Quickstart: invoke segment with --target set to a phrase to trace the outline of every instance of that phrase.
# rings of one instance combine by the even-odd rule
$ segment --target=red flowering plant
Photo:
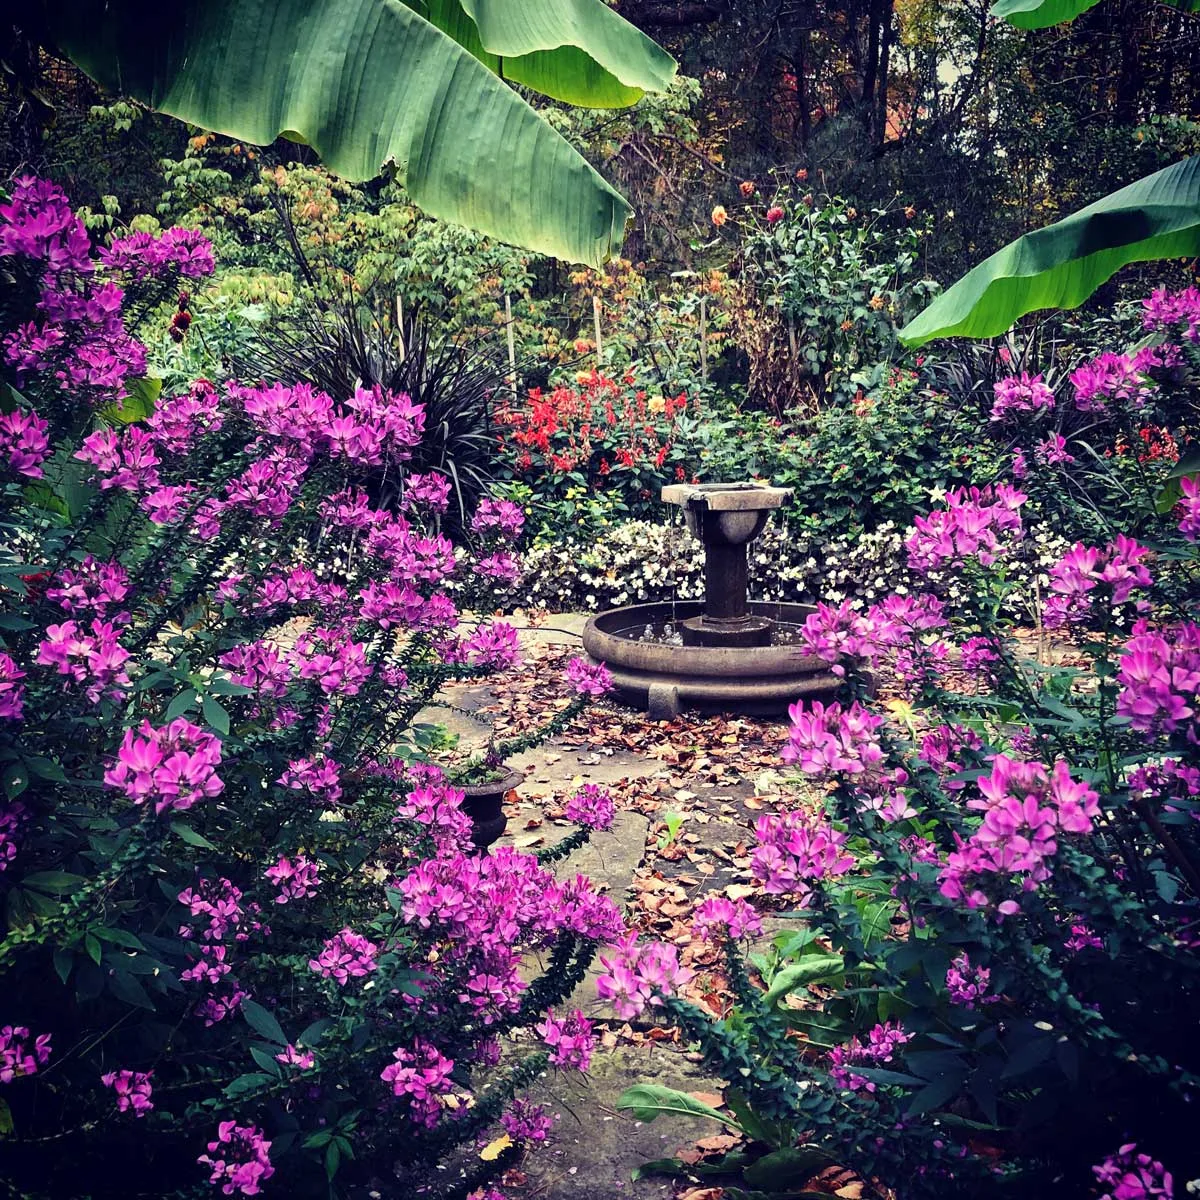
[[[536,857],[510,850],[476,854],[459,792],[425,758],[412,719],[446,680],[506,669],[517,655],[515,631],[503,623],[464,621],[448,591],[458,575],[473,580],[480,597],[507,572],[521,513],[495,501],[479,507],[469,547],[433,533],[448,481],[406,471],[425,413],[406,396],[362,388],[343,406],[311,387],[201,381],[137,414],[128,395],[146,356],[127,328],[122,279],[208,267],[202,243],[173,234],[95,253],[61,190],[41,180],[21,180],[0,214],[0,268],[23,286],[31,308],[2,339],[7,402],[0,424],[0,881],[5,916],[0,965],[7,987],[0,1029],[0,1167],[14,1194],[59,1197],[128,1195],[130,1175],[147,1195],[192,1194],[321,1196],[378,1183],[397,1194],[463,1198],[481,1189],[544,1131],[545,1115],[516,1094],[548,1066],[582,1070],[592,1047],[589,1022],[562,1007],[599,945],[624,934],[618,910],[580,875],[561,883]],[[402,481],[400,509],[376,508],[359,482],[383,466]],[[568,805],[581,827],[562,854],[612,817],[602,795]],[[603,692],[606,673],[580,660],[568,672],[580,696]],[[474,1142],[504,1130],[509,1148],[483,1162]],[[520,1027],[534,1039],[501,1060],[501,1038]]]
[[[540,524],[555,527],[563,517],[574,519],[576,506],[587,496],[602,495],[610,499],[612,511],[623,516],[641,516],[657,511],[662,484],[692,477],[696,463],[688,448],[696,425],[687,393],[674,396],[653,395],[638,386],[632,370],[616,380],[594,370],[579,373],[572,384],[563,382],[547,391],[533,388],[522,402],[502,401],[495,412],[500,448],[513,479],[531,488],[534,513]]]
[[[1070,548],[1048,572],[1042,619],[1067,649],[1048,664],[1016,626],[1008,562],[1025,533],[1026,494],[1008,480],[953,490],[908,530],[907,561],[926,586],[865,607],[820,605],[804,626],[798,648],[827,661],[844,682],[841,696],[793,704],[784,756],[809,786],[757,821],[750,863],[769,907],[784,906],[799,920],[748,958],[763,986],[749,976],[745,940],[759,919],[718,897],[706,902],[699,934],[717,938],[736,1005],[722,1021],[673,997],[661,1001],[666,1019],[684,1028],[728,1082],[729,1124],[747,1139],[711,1171],[759,1195],[790,1195],[831,1162],[855,1171],[864,1196],[1096,1195],[1097,1180],[1115,1195],[1171,1195],[1171,1179],[1200,1175],[1200,1154],[1190,1133],[1200,1074],[1193,1015],[1200,995],[1200,559],[1200,485],[1189,471],[1153,548],[1120,531]],[[646,1118],[678,1103],[663,1090],[642,1084],[621,1105]],[[1154,487],[1141,497],[1154,518]],[[1033,413],[1038,392],[1023,383]],[[962,594],[949,604],[947,580]]]

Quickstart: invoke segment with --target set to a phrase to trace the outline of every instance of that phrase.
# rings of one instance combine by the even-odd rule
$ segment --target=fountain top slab
[[[793,490],[751,481],[728,483],[679,484],[662,487],[661,501],[692,511],[703,509],[713,512],[745,512],[769,510],[781,507],[793,495]]]

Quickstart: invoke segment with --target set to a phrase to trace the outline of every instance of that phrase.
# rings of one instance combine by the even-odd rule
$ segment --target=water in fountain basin
[[[677,625],[672,620],[660,623],[648,623],[638,628],[611,631],[615,636],[640,643],[679,646],[684,644]],[[773,630],[770,646],[785,646],[798,644],[800,632],[802,628],[799,624],[777,621]]]

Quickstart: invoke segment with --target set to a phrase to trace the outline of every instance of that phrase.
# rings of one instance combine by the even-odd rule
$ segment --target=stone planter
[[[480,851],[485,850],[504,833],[507,821],[503,811],[504,796],[523,782],[524,774],[511,768],[502,778],[472,785],[460,785],[465,794],[461,808],[472,820],[472,841]]]

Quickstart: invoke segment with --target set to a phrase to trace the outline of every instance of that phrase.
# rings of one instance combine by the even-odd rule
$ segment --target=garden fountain
[[[588,621],[583,634],[584,650],[610,668],[619,697],[660,717],[676,715],[686,706],[767,714],[782,712],[800,696],[833,692],[839,682],[823,659],[801,654],[794,643],[796,634],[813,608],[803,605],[748,600],[748,544],[762,532],[770,514],[790,497],[791,490],[752,482],[671,485],[662,489],[663,502],[681,507],[688,530],[701,540],[705,548],[704,601],[641,604],[602,612]]]

